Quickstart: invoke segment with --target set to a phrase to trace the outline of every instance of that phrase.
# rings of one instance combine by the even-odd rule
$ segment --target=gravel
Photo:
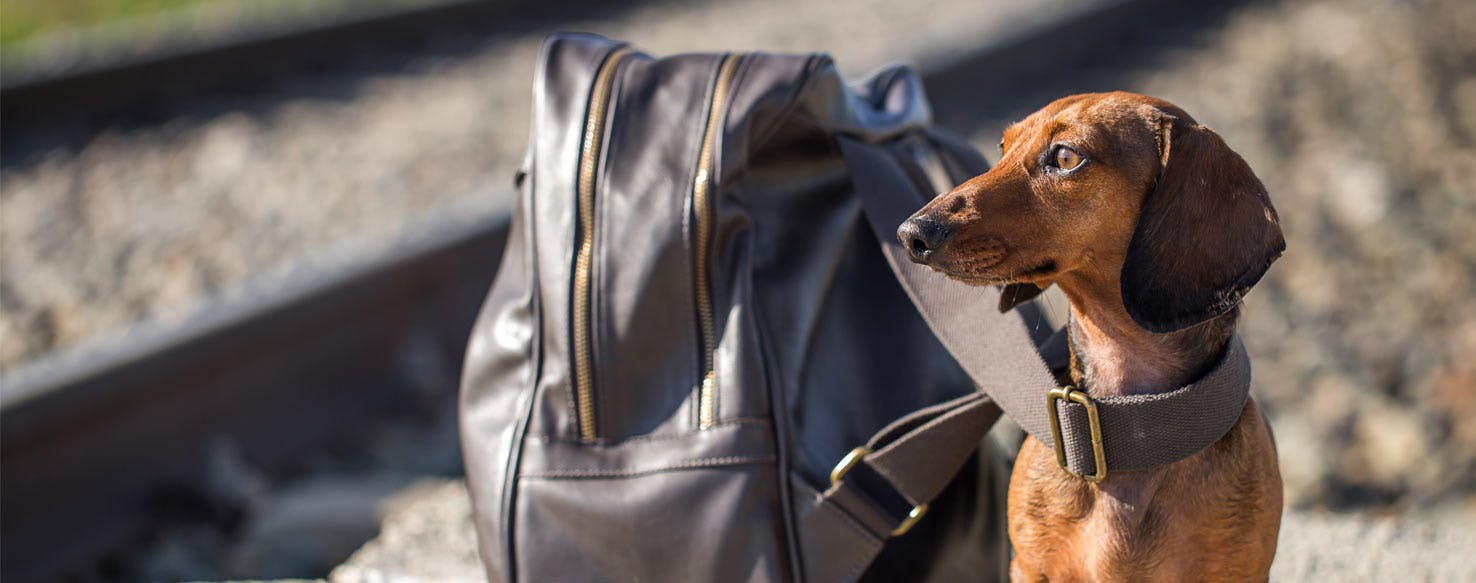
[[[1293,511],[1284,516],[1277,554],[1271,573],[1271,581],[1384,581],[1444,583],[1469,580],[1476,572],[1476,556],[1468,551],[1476,546],[1476,518],[1472,512],[1452,509],[1445,512],[1431,512],[1402,517],[1365,514],[1339,514],[1310,511]]]
[[[485,575],[479,562],[476,537],[472,521],[472,508],[463,480],[426,480],[403,492],[391,501],[379,536],[361,548],[347,561],[333,570],[327,579],[332,583],[389,583],[432,580],[441,582],[484,581]]]
[[[1264,181],[1281,215],[1289,249],[1247,299],[1242,329],[1255,364],[1255,390],[1268,409],[1278,440],[1289,505],[1322,509],[1384,504],[1404,508],[1476,503],[1476,358],[1476,209],[1476,67],[1476,3],[1463,0],[1326,0],[1253,6],[1239,13],[1211,42],[1132,82],[1141,91],[1170,99],[1222,133]]]
[[[1277,557],[1272,568],[1271,581],[1366,581],[1443,582],[1467,580],[1476,570],[1476,556],[1463,550],[1476,547],[1476,513],[1456,509],[1449,512],[1424,514],[1414,517],[1381,516],[1364,513],[1328,513],[1313,511],[1290,511],[1284,516]],[[329,575],[331,583],[391,583],[421,581],[480,581],[484,576],[478,561],[471,506],[462,480],[425,481],[395,497],[380,534]]]

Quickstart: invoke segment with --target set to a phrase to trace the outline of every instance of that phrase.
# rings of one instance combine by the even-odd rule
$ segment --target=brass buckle
[[[912,508],[905,520],[890,532],[890,536],[895,537],[900,536],[911,530],[926,513],[928,510],[928,504],[921,504]]]
[[[867,455],[873,451],[865,446],[859,446],[854,448],[840,460],[830,473],[830,482],[832,486],[837,485],[846,474]],[[905,519],[894,529],[890,532],[890,536],[895,537],[904,534],[913,528],[928,511],[928,504],[919,504],[911,509]]]
[[[848,472],[867,455],[873,452],[871,449],[863,445],[853,449],[840,460],[830,473],[830,482],[832,486],[837,485],[844,476]]]
[[[1083,391],[1078,391],[1069,386],[1050,390],[1047,396],[1047,401],[1055,452],[1059,466],[1072,476],[1094,483],[1100,482],[1108,475],[1099,414],[1096,403]],[[1096,469],[1095,474],[1087,475],[1073,471],[1069,466],[1066,455],[1062,436],[1061,423],[1058,413],[1058,402],[1063,399],[1078,403],[1084,406],[1087,412]]]

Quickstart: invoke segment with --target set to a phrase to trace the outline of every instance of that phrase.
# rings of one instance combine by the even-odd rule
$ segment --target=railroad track
[[[118,118],[151,121],[167,117],[172,105],[196,94],[213,91],[249,91],[283,73],[336,68],[367,53],[398,53],[434,42],[438,36],[451,32],[481,34],[514,31],[576,14],[593,18],[620,8],[594,0],[560,0],[552,3],[533,0],[440,0],[424,6],[379,11],[291,28],[275,28],[257,33],[245,33],[201,46],[163,49],[84,63],[57,75],[34,71],[0,77],[0,126],[29,129],[59,123],[80,123],[91,126]]]
[[[436,359],[436,365],[459,371],[462,346],[500,257],[507,226],[504,218],[428,237],[407,251],[348,272],[296,284],[284,293],[245,304],[224,306],[179,329],[163,331],[108,352],[75,359],[44,361],[18,372],[6,385],[0,411],[0,457],[3,461],[3,580],[26,581],[68,571],[139,537],[179,500],[208,500],[211,474],[208,443],[226,435],[248,460],[268,468],[289,461],[308,448],[369,419],[416,405],[420,385],[407,355]]]
[[[207,495],[210,473],[206,444],[226,434],[247,458],[266,466],[285,463],[318,443],[420,398],[404,355],[413,352],[459,371],[465,338],[498,263],[507,230],[506,216],[430,233],[391,256],[294,283],[276,295],[222,306],[180,328],[153,331],[106,350],[43,359],[6,375],[0,391],[0,457],[3,461],[0,534],[5,546],[0,578],[13,582],[55,579],[135,540],[159,525],[161,499]],[[1074,72],[1140,66],[1166,43],[1181,42],[1162,31],[1191,31],[1217,21],[1235,1],[1188,7],[1166,0],[1121,0],[1100,5],[937,62],[921,64],[941,124],[966,132],[991,121],[987,112],[1026,112],[1050,94],[1105,87],[1110,78],[1062,74],[1040,63],[1067,63]],[[100,111],[107,115],[139,106],[157,109],[163,82],[189,78],[204,86],[232,78],[232,67],[248,63],[255,75],[265,61],[285,70],[309,63],[279,56],[308,52],[323,55],[389,39],[421,39],[443,26],[488,26],[498,10],[484,2],[461,2],[424,12],[312,30],[149,60],[0,88],[4,125]],[[100,103],[96,94],[121,96]]]

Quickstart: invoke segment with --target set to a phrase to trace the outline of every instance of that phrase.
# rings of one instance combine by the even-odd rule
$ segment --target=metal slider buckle
[[[1084,391],[1078,391],[1069,386],[1053,389],[1047,393],[1047,402],[1054,448],[1059,466],[1072,476],[1094,483],[1100,482],[1108,475],[1100,421],[1097,405]],[[1082,404],[1087,413],[1096,470],[1093,474],[1087,475],[1074,471],[1069,467],[1064,446],[1060,418],[1058,412],[1058,402],[1063,399]]]
[[[845,475],[867,455],[873,451],[865,446],[859,446],[854,448],[840,460],[830,473],[830,482],[832,486],[837,485]],[[894,537],[902,535],[912,529],[928,510],[928,504],[919,504],[912,508],[905,519],[894,529],[890,532],[890,536]]]

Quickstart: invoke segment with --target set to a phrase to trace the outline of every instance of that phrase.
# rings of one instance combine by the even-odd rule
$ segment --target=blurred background
[[[1289,509],[1275,578],[1469,578],[1476,538],[1476,258],[1476,4],[1467,0],[1265,0],[1187,5],[1142,0],[732,1],[632,2],[489,0],[5,0],[0,7],[0,363],[3,374],[4,571],[8,580],[320,578],[375,536],[333,579],[361,581],[392,574],[444,580],[476,576],[452,413],[464,335],[493,271],[527,132],[533,67],[540,39],[555,30],[585,30],[629,41],[656,55],[708,50],[825,51],[853,77],[901,60],[921,69],[942,127],[966,135],[992,160],[1001,127],[1066,93],[1120,88],[1167,98],[1219,132],[1256,169],[1281,214],[1289,250],[1247,299],[1241,328],[1255,362],[1255,385],[1276,433]],[[45,518],[51,504],[91,509],[67,496],[109,504],[72,522]],[[123,443],[149,448],[151,462],[130,463]],[[323,362],[340,362],[360,376],[321,373]],[[89,515],[116,522],[94,529]]]

